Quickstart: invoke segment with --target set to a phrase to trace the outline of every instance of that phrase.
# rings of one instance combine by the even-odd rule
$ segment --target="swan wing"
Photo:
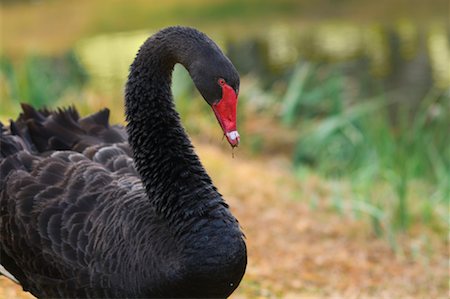
[[[102,282],[112,283],[113,279],[108,276],[114,269],[92,263],[98,258],[95,254],[96,248],[102,246],[101,233],[107,229],[104,215],[114,213],[112,208],[118,201],[131,197],[145,196],[141,182],[134,167],[126,137],[125,130],[121,127],[109,127],[107,119],[107,109],[83,119],[78,118],[76,110],[70,109],[53,112],[46,110],[37,111],[30,107],[25,106],[23,114],[8,128],[1,126],[0,145],[0,224],[1,264],[9,274],[20,282],[24,288],[42,296],[58,296],[57,290],[66,289],[74,289],[74,297],[85,296],[90,286],[95,286],[95,290],[102,290]],[[106,295],[99,293],[100,297]],[[105,289],[111,288],[105,285]]]

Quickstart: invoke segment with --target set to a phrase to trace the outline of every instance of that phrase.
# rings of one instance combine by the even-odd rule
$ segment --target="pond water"
[[[371,79],[380,81],[389,90],[405,90],[412,96],[420,98],[433,86],[444,90],[450,86],[449,57],[449,35],[444,23],[430,23],[426,26],[420,26],[409,20],[401,20],[389,26],[378,24],[359,26],[357,24],[341,22],[323,22],[319,25],[307,26],[278,23],[269,26],[262,32],[258,32],[238,38],[230,36],[223,32],[216,32],[210,35],[227,53],[242,75],[253,74],[265,82],[268,88],[273,82],[287,74],[299,63],[311,63],[325,65],[345,65],[344,69],[356,76],[367,74]],[[96,36],[82,40],[76,45],[75,52],[90,76],[94,85],[104,90],[113,90],[123,85],[130,65],[139,47],[152,32],[142,31],[133,31]]]
[[[306,66],[307,70],[327,69],[338,74],[346,89],[358,90],[349,96],[343,96],[351,102],[389,92],[397,94],[395,101],[416,108],[431,90],[447,91],[450,87],[449,57],[450,53],[448,26],[445,22],[431,21],[420,24],[411,19],[401,19],[388,25],[379,23],[362,24],[350,21],[324,21],[308,25],[291,21],[281,22],[269,22],[266,28],[247,30],[238,35],[225,28],[208,30],[208,34],[228,55],[236,66],[242,77],[257,81],[259,99],[266,95],[274,101],[283,97],[299,68]],[[30,56],[18,64],[6,57],[0,59],[0,75],[7,80],[0,80],[2,115],[18,113],[19,103],[25,101],[38,106],[50,105],[64,97],[66,90],[81,90],[85,82],[102,93],[114,94],[113,98],[122,99],[118,94],[122,92],[129,67],[141,44],[154,32],[143,30],[98,35],[77,41],[70,54],[56,57]],[[185,69],[179,66],[175,69],[173,89],[175,96],[194,89]],[[319,84],[325,79],[318,75],[312,80]],[[248,88],[243,88],[242,95],[246,94]]]

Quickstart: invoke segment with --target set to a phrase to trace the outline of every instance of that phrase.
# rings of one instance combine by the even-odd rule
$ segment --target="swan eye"
[[[220,86],[224,86],[226,83],[224,79],[220,78],[218,79],[218,83]]]

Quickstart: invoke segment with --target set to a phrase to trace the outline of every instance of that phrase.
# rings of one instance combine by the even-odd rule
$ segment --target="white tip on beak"
[[[236,131],[230,131],[232,132],[227,132],[226,135],[228,140],[232,146],[237,146],[239,144],[240,136],[238,132]]]

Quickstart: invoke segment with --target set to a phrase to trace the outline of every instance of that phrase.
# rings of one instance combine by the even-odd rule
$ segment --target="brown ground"
[[[261,160],[250,159],[238,152],[233,160],[229,150],[203,144],[197,148],[201,158],[216,184],[230,204],[233,211],[239,220],[247,237],[249,260],[245,278],[231,298],[449,298],[448,286],[449,280],[448,257],[449,253],[444,241],[430,235],[426,242],[429,247],[427,252],[421,249],[422,240],[405,236],[400,243],[402,249],[394,253],[386,241],[372,236],[370,229],[366,222],[338,215],[327,207],[327,193],[325,183],[314,176],[300,182],[291,178],[285,168],[288,163],[281,159]],[[22,292],[21,288],[0,277],[0,299],[33,298],[27,293]],[[317,196],[318,207],[312,210],[309,200],[311,196]]]

